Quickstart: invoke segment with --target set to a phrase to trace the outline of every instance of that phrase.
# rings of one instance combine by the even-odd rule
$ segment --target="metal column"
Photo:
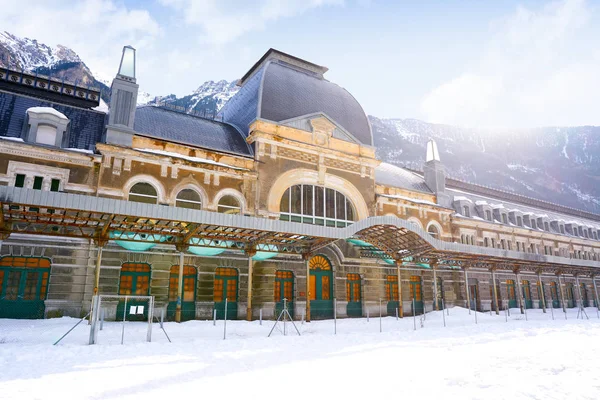
[[[434,301],[434,310],[439,311],[438,297],[437,278],[437,272],[436,274],[437,267],[437,263],[433,263],[431,264],[433,271],[433,275]]]
[[[540,299],[544,313],[546,313],[546,304],[545,297],[544,288],[542,284],[541,277],[541,272],[542,271],[538,272],[538,280]]]
[[[596,281],[595,276],[592,276],[592,279],[594,288],[596,304],[597,309],[600,310],[600,303],[598,295],[598,291]]]
[[[560,292],[561,300],[563,311],[565,314],[566,312],[566,308],[564,295],[562,279],[560,278],[562,278],[561,274],[556,274],[558,275]]]
[[[101,263],[102,258],[103,246],[98,244],[97,249],[97,256],[96,260],[95,273],[94,290],[93,292],[94,296],[98,294],[99,288],[100,273]]]
[[[310,292],[310,266],[309,262],[310,258],[309,254],[304,253],[306,254],[303,254],[303,258],[305,262],[306,272],[306,322],[310,322],[311,320],[311,316],[310,297],[311,293]]]
[[[465,287],[467,303],[467,307],[469,311],[469,314],[471,314],[470,301],[470,293],[468,279],[468,274],[466,266],[464,269],[464,273]]]
[[[403,317],[403,310],[402,289],[401,283],[400,262],[402,261],[395,260],[396,267],[397,271],[398,287],[398,304],[399,302],[398,309],[399,315],[402,319]],[[392,293],[389,295],[393,295]]]
[[[499,314],[499,308],[498,299],[497,286],[496,281],[495,268],[492,268],[491,272],[492,276],[493,294],[494,298],[493,301],[495,305],[495,311],[498,316]]]
[[[579,278],[579,274],[575,274],[577,288],[578,288],[579,305],[580,306],[577,308],[582,309],[584,308],[582,295],[580,283]]]
[[[519,294],[520,308],[522,314],[524,314],[525,305],[524,303],[523,292],[520,279],[520,275],[519,270],[515,270],[515,272],[517,283],[517,289]]]
[[[253,257],[256,253],[252,250],[247,250],[246,253],[248,256],[248,278],[247,301],[247,313],[246,317],[247,321],[252,321],[252,302],[253,268]]]
[[[184,262],[184,252],[180,250],[179,257],[178,285],[177,300],[176,306],[175,319],[176,322],[181,322],[182,295],[183,289],[183,284]]]

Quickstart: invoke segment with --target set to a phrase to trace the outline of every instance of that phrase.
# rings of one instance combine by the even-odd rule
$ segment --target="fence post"
[[[213,311],[213,326],[216,326],[216,319],[217,311],[215,308]]]
[[[105,309],[103,308],[101,309],[100,310],[100,330],[103,330],[103,325],[105,317]]]
[[[334,298],[334,334],[335,336],[337,333],[337,300],[338,299]]]
[[[224,333],[223,338],[225,341],[226,337],[226,325],[227,317],[226,319],[227,313],[228,304],[228,300],[226,297],[225,302],[224,319]]]
[[[380,334],[382,331],[382,301],[380,297],[379,303],[379,307],[380,321]]]
[[[446,326],[445,315],[444,310],[445,306],[443,298],[441,301],[442,303],[442,310],[443,322],[445,328]]]

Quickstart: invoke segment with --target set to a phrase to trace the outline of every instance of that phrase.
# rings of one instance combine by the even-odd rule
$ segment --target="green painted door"
[[[169,301],[167,309],[167,316],[169,320],[174,320],[176,312],[178,297],[181,302],[181,321],[186,321],[195,319],[196,312],[195,305],[197,282],[197,275],[196,268],[192,266],[184,266],[183,282],[182,293],[178,294],[179,265],[175,265],[171,267],[169,285]]]
[[[473,310],[477,310],[477,306],[479,303],[479,299],[478,284],[476,279],[469,279],[469,291],[470,309]]]
[[[560,306],[560,299],[558,291],[558,287],[556,282],[551,282],[550,285],[550,292],[552,300],[552,308],[559,308]]]
[[[216,269],[214,284],[214,306],[217,313],[216,317],[221,320],[225,319],[225,315],[228,320],[232,320],[237,319],[238,281],[238,271],[233,268],[228,268],[220,267]]]
[[[361,287],[361,280],[360,275],[356,274],[348,274],[347,279],[347,313],[348,317],[362,317]]]
[[[46,299],[50,269],[50,262],[47,258],[29,257],[17,257],[7,256],[0,259],[0,318],[31,319],[35,319],[44,318],[45,307],[44,300]]]
[[[292,271],[278,270],[280,271],[276,271],[275,284],[275,290],[274,297],[276,308],[276,317],[278,317],[284,307],[284,299],[286,299],[285,303],[288,311],[291,317],[294,318],[294,276]]]
[[[574,286],[572,283],[567,283],[566,286],[565,291],[565,295],[568,309],[569,308],[573,308],[575,307],[575,303]]]
[[[323,256],[319,255],[312,257],[309,263],[310,275],[310,295],[311,319],[324,319],[333,317],[333,301],[332,296],[333,288],[332,271],[330,262]]]
[[[411,305],[414,309],[414,314],[423,314],[424,310],[424,306],[423,302],[422,293],[421,276],[410,276],[410,291]]]
[[[150,265],[146,263],[124,263],[121,268],[119,294],[122,295],[148,296],[149,292],[151,275]],[[149,302],[144,300],[127,299],[127,301],[121,299],[117,305],[116,320],[123,320],[124,313],[127,321],[143,321],[148,319],[148,310]]]
[[[529,309],[533,308],[533,304],[531,295],[531,291],[530,282],[526,280],[522,281],[522,288],[524,304],[525,308]]]
[[[386,292],[387,308],[387,315],[394,316],[397,308],[399,311],[399,299],[398,284],[398,280],[396,275],[389,275],[386,277],[385,288]]]
[[[580,283],[581,290],[581,294],[583,307],[589,307],[589,301],[587,287],[585,283]]]
[[[507,287],[508,307],[511,308],[516,308],[517,306],[516,292],[515,285],[515,281],[513,280],[507,280],[506,285],[507,283]]]

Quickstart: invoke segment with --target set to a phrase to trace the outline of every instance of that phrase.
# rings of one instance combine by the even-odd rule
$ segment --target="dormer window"
[[[523,217],[519,216],[517,218],[517,225],[519,226],[523,226],[523,223],[522,218]]]
[[[490,210],[486,210],[485,212],[486,218],[488,221],[492,221],[492,215]]]
[[[463,215],[466,217],[470,217],[470,211],[468,206],[463,206]]]
[[[70,120],[62,113],[51,107],[32,107],[26,110],[27,116],[27,123],[25,127],[25,139],[27,142],[60,147],[66,142],[66,131]]]
[[[506,214],[502,214],[502,221],[504,224],[508,224],[508,219]]]
[[[531,228],[533,229],[536,229],[536,221],[533,219],[530,220],[531,224]]]

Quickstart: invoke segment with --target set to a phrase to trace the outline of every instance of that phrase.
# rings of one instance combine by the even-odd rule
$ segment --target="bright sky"
[[[273,47],[330,68],[326,78],[348,89],[370,114],[382,117],[417,118],[428,121],[471,126],[500,127],[526,127],[556,125],[600,125],[600,1],[564,0],[552,2],[521,0],[486,1],[470,0],[459,1],[317,0],[22,0],[0,0],[0,28],[17,35],[34,38],[49,45],[63,44],[75,50],[95,73],[110,79],[116,72],[122,46],[129,43],[138,49],[138,82],[142,89],[154,95],[187,95],[206,80],[237,79],[269,48]]]

